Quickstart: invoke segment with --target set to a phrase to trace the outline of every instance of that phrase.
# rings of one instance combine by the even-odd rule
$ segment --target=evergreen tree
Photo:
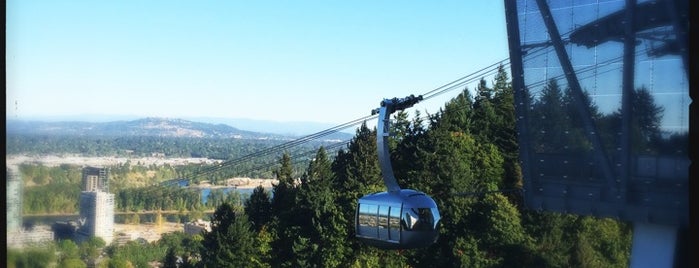
[[[260,267],[271,267],[272,261],[272,251],[271,244],[274,240],[272,233],[267,229],[271,226],[269,225],[263,225],[261,229],[257,233],[255,240],[254,248],[256,249],[256,258],[253,259],[253,266]]]
[[[661,150],[659,146],[662,142],[660,124],[663,116],[664,108],[656,104],[654,99],[649,90],[644,87],[640,87],[632,92],[631,101],[631,106],[632,112],[630,126],[631,131],[630,136],[632,149],[635,153],[644,154],[654,154]],[[611,122],[609,126],[612,134],[621,133],[622,121],[621,123],[622,112],[620,108],[609,117]],[[613,140],[616,142],[612,146],[618,146],[621,137],[617,135]]]
[[[258,232],[270,221],[271,215],[271,203],[269,195],[265,189],[260,185],[254,189],[252,194],[245,202],[244,209],[250,220],[251,221],[256,232]]]
[[[408,114],[403,110],[396,112],[392,121],[390,125],[391,127],[389,132],[391,136],[389,140],[389,149],[394,150],[403,139],[405,139],[408,134],[410,126],[410,122],[408,119]]]
[[[357,251],[363,245],[355,238],[354,221],[356,207],[358,199],[364,195],[367,194],[386,190],[381,178],[377,154],[376,134],[376,130],[368,130],[365,121],[357,130],[355,135],[349,143],[347,151],[340,150],[335,160],[332,165],[332,171],[336,176],[333,187],[338,191],[338,195],[336,199],[336,207],[340,209],[346,224],[344,228],[347,232],[346,240],[349,247],[352,252],[348,257],[352,258],[356,257]]]
[[[529,142],[536,153],[562,153],[568,144],[567,136],[566,132],[571,130],[571,123],[567,114],[563,93],[556,79],[550,79],[541,92],[541,96],[534,104],[531,113],[530,127],[531,131],[530,136],[533,139]]]
[[[345,247],[347,232],[346,228],[347,224],[342,212],[335,203],[336,191],[331,187],[334,176],[331,170],[331,163],[324,148],[321,147],[302,178],[297,200],[298,207],[297,216],[300,220],[300,235],[294,243],[294,252],[298,259],[297,264],[306,267],[338,267],[343,263],[347,249]]]
[[[425,132],[405,139],[409,144],[399,145],[400,151],[412,154],[410,162],[401,164],[407,171],[403,174],[414,188],[425,192],[434,198],[440,210],[440,236],[437,243],[424,250],[413,251],[409,261],[416,266],[440,266],[450,267],[462,265],[485,265],[490,261],[477,257],[486,253],[465,256],[464,252],[480,252],[479,244],[474,243],[478,238],[472,238],[467,231],[469,225],[468,218],[473,213],[475,200],[467,194],[495,190],[503,178],[503,156],[488,135],[477,136],[471,133],[470,126],[481,124],[478,120],[486,121],[485,113],[481,113],[486,105],[492,109],[494,106],[488,96],[493,97],[492,90],[486,88],[483,82],[479,87],[482,93],[478,100],[481,108],[472,108],[467,90],[446,104],[444,110],[431,117],[430,128]],[[497,121],[493,119],[482,127],[486,128],[475,133],[486,133],[487,127]],[[496,118],[494,111],[489,118]]]
[[[468,133],[472,133],[471,130],[476,130],[482,128],[487,128],[484,124],[489,122],[476,122],[472,119],[477,116],[473,113],[479,112],[473,107],[476,106],[480,107],[490,102],[487,98],[480,97],[475,100],[479,105],[474,104],[472,97],[468,89],[466,88],[454,98],[447,102],[442,110],[440,110],[439,116],[434,118],[434,119],[438,120],[439,127],[447,131]],[[484,91],[485,85],[484,80],[480,80],[483,84],[479,85],[479,90]],[[437,122],[433,120],[433,128]],[[485,95],[489,95],[489,93],[482,93]]]
[[[177,256],[173,247],[169,247],[165,256],[164,260],[162,261],[163,265],[163,268],[179,268]]]
[[[502,194],[488,194],[477,202],[474,206],[474,213],[468,216],[469,236],[476,238],[479,242],[477,247],[487,253],[486,258],[492,263],[502,266],[506,260],[510,262],[515,259],[520,258],[523,252],[532,252],[533,242],[527,234],[521,224],[519,211]]]
[[[293,168],[290,156],[285,152],[280,160],[281,167],[274,172],[279,184],[273,185],[274,194],[271,203],[271,211],[274,216],[279,217],[287,215],[290,208],[293,208],[293,203],[295,199],[296,185],[293,175]]]
[[[272,219],[271,228],[274,238],[271,244],[271,250],[274,255],[272,257],[272,267],[291,267],[295,265],[293,262],[294,258],[293,244],[298,235],[298,217],[296,217],[296,199],[297,191],[295,179],[293,177],[293,167],[289,155],[285,153],[280,160],[281,167],[274,172],[279,182],[272,187],[274,192],[271,203]]]
[[[519,164],[519,153],[517,132],[515,128],[516,121],[515,119],[514,92],[508,74],[501,64],[493,82],[493,89],[495,92],[493,103],[497,120],[494,129],[493,137],[491,136],[492,143],[496,145],[504,158],[504,169],[505,171],[503,184],[504,188],[522,187],[522,179],[521,168]]]
[[[585,133],[582,119],[582,115],[576,104],[575,94],[569,86],[565,91],[563,98],[564,113],[567,120],[568,128],[563,130],[567,133],[564,142],[568,152],[577,153],[586,153],[591,151],[592,147],[592,143]],[[589,95],[586,91],[582,91],[582,97],[583,103],[587,108],[593,120],[597,121],[601,116],[596,105],[591,100]]]
[[[627,267],[630,255],[631,237],[630,225],[611,219],[596,219],[592,217],[550,212],[540,212],[524,210],[522,216],[522,225],[535,241],[534,245],[535,255],[540,256],[546,267]]]
[[[253,248],[254,244],[254,236],[247,218],[244,213],[236,213],[230,204],[225,203],[218,207],[212,216],[211,223],[211,231],[205,231],[202,243],[201,258],[200,264],[205,267],[244,267],[249,266],[254,257],[255,249]]]
[[[499,122],[499,119],[496,113],[496,109],[493,98],[494,96],[494,89],[487,86],[485,80],[482,78],[476,89],[477,94],[473,106],[473,112],[471,119],[473,122],[470,128],[479,141],[492,142],[494,137],[497,135],[496,128]],[[469,125],[461,124],[462,128],[469,129]]]
[[[423,120],[419,111],[416,111],[412,121],[410,121],[403,138],[399,140],[395,150],[391,150],[391,158],[394,169],[394,173],[399,184],[402,188],[415,189],[424,189],[428,187],[422,177],[425,173],[424,171],[415,167],[423,167],[427,166],[425,159],[421,158],[425,153],[420,151],[428,147],[426,144],[425,133],[426,131],[423,125]]]

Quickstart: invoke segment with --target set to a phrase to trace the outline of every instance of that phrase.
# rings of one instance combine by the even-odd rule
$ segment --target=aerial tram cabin
[[[426,247],[432,244],[437,240],[440,215],[435,201],[429,196],[422,192],[410,189],[401,189],[398,185],[392,170],[388,145],[390,113],[410,107],[422,99],[421,95],[417,97],[411,96],[400,99],[395,98],[382,100],[380,109],[372,111],[379,114],[379,120],[377,132],[377,140],[379,161],[383,179],[388,191],[370,194],[366,195],[359,199],[355,215],[355,229],[356,237],[367,244],[384,249],[406,249]]]
[[[356,236],[367,244],[384,249],[400,249],[426,247],[435,242],[438,236],[437,225],[440,217],[436,204],[433,199],[421,192],[409,189],[403,189],[397,193],[383,192],[367,195],[361,198],[358,205],[356,219]]]

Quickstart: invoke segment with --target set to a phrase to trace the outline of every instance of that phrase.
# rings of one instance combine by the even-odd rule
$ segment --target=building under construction
[[[82,187],[83,191],[94,192],[96,191],[109,192],[108,184],[109,170],[105,168],[101,167],[84,167],[82,173]]]
[[[80,216],[81,226],[77,232],[77,240],[83,240],[93,236],[102,238],[107,244],[111,243],[114,237],[114,213],[115,205],[114,194],[108,193],[108,169],[100,167],[87,167],[83,169],[83,190],[80,196]]]

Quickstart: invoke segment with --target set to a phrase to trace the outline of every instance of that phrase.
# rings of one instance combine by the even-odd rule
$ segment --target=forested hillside
[[[376,132],[364,127],[360,128],[346,150],[340,152],[332,162],[321,148],[302,178],[301,185],[294,185],[288,158],[283,158],[276,177],[280,180],[270,204],[262,202],[250,204],[245,209],[246,213],[230,214],[223,206],[217,214],[228,219],[215,221],[215,231],[204,235],[203,247],[210,251],[215,243],[207,240],[229,241],[252,234],[258,238],[251,250],[236,246],[217,248],[218,258],[205,263],[215,266],[230,262],[251,259],[262,266],[283,267],[568,267],[627,267],[630,247],[630,230],[627,224],[612,220],[530,211],[518,205],[521,195],[516,191],[506,191],[519,188],[522,180],[518,163],[512,92],[506,72],[501,68],[491,87],[484,80],[474,91],[478,94],[472,98],[467,89],[446,104],[441,112],[424,118],[418,113],[410,121],[403,112],[396,115],[392,156],[396,176],[403,187],[421,190],[431,195],[437,203],[442,217],[439,240],[433,245],[424,249],[396,251],[379,250],[365,245],[354,238],[354,218],[357,199],[367,193],[384,190],[376,157]],[[205,257],[205,253],[188,252],[182,249],[184,255]],[[511,194],[485,193],[500,189]],[[239,227],[225,231],[230,222]],[[251,218],[252,232],[246,222]],[[254,195],[251,200],[265,200]]]
[[[522,177],[519,164],[512,91],[507,74],[502,67],[490,86],[484,79],[475,90],[475,97],[466,89],[450,101],[437,114],[423,115],[417,112],[411,117],[402,111],[394,116],[391,147],[393,165],[399,184],[404,188],[416,189],[431,195],[437,203],[441,214],[440,235],[436,243],[427,248],[408,250],[380,250],[363,244],[354,237],[354,220],[357,201],[362,195],[384,190],[377,157],[376,131],[362,124],[346,148],[333,155],[321,147],[302,173],[293,169],[294,158],[287,154],[280,158],[273,175],[280,181],[273,189],[273,195],[261,188],[256,189],[244,205],[225,203],[218,206],[212,218],[212,231],[192,237],[182,235],[147,246],[137,255],[131,247],[111,247],[110,254],[112,258],[138,265],[146,261],[145,253],[154,247],[160,260],[167,267],[174,267],[178,255],[184,260],[183,267],[628,267],[632,232],[628,224],[609,219],[602,219],[529,210],[521,205]]]

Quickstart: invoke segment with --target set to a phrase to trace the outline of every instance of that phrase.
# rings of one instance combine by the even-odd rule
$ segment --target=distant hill
[[[204,123],[172,118],[145,118],[129,121],[96,122],[64,121],[53,122],[47,121],[7,120],[6,125],[7,135],[25,135],[29,134],[40,135],[61,135],[84,136],[147,136],[170,137],[217,138],[252,139],[276,139],[289,140],[298,138],[294,136],[243,130],[224,124],[218,124]],[[346,133],[336,133],[323,138],[326,140],[335,139],[347,140],[353,136]]]
[[[224,124],[251,131],[280,134],[286,136],[303,136],[319,132],[331,128],[335,127],[340,124],[322,123],[318,122],[296,121],[292,122],[255,119],[235,118],[200,117],[199,117],[194,117],[190,118],[182,118],[187,120],[217,124]],[[348,139],[355,135],[356,128],[348,128],[339,131],[339,133],[342,139]],[[350,134],[348,135],[341,135],[343,134]]]

